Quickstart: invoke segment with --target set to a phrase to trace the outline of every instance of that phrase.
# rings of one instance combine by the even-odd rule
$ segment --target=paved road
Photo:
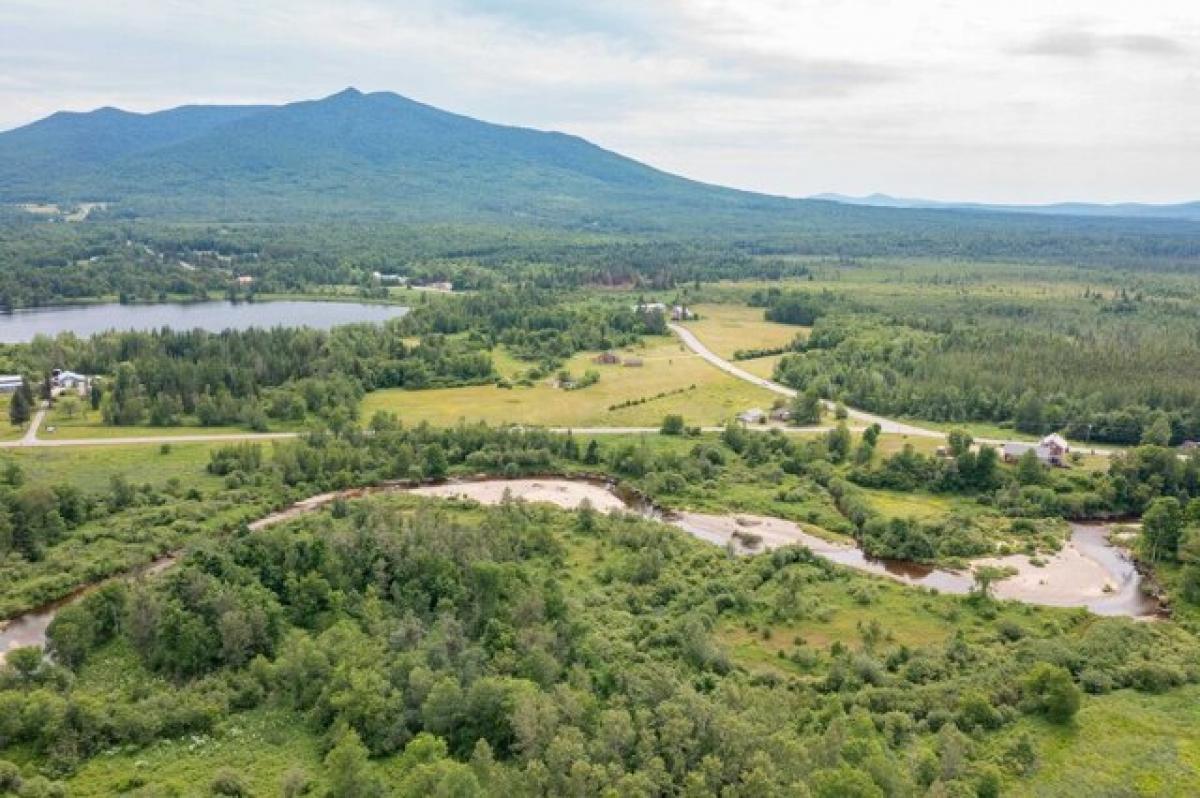
[[[797,391],[773,381],[753,374],[720,357],[709,349],[688,329],[678,324],[668,324],[669,328],[680,338],[687,347],[711,364],[735,377],[789,398],[795,398]],[[866,426],[878,423],[882,432],[932,438],[944,438],[946,433],[897,421],[856,409],[847,408],[848,417]],[[826,407],[832,409],[832,403],[825,402]]]

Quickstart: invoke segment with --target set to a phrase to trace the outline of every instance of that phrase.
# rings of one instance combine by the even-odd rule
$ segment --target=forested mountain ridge
[[[108,210],[90,217],[231,221],[361,220],[534,225],[576,230],[745,236],[786,235],[888,236],[889,246],[930,254],[930,237],[976,238],[988,249],[999,239],[1019,235],[1042,250],[1065,235],[1103,238],[1106,248],[1129,237],[1195,236],[1194,225],[1172,219],[1091,219],[929,209],[859,207],[826,201],[778,197],[711,185],[670,174],[571,135],[489,123],[441,110],[389,92],[363,93],[350,88],[325,98],[276,106],[186,106],[144,115],[106,107],[87,113],[60,113],[0,135],[0,204],[110,202]]]
[[[501,216],[585,217],[591,212],[665,202],[680,210],[692,205],[704,210],[787,206],[791,201],[707,185],[667,174],[567,134],[496,125],[453,114],[386,92],[366,94],[350,88],[329,97],[279,106],[213,107],[189,106],[141,116],[106,107],[87,114],[57,114],[0,136],[0,201],[111,201],[140,216],[168,213],[262,218],[321,209],[327,213],[372,212],[412,218],[455,218],[468,213]]]

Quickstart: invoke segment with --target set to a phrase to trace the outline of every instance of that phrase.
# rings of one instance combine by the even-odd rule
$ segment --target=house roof
[[[1062,437],[1056,433],[1054,433],[1043,438],[1040,443],[1044,446],[1049,446],[1053,445],[1064,449],[1069,448],[1068,442]]]

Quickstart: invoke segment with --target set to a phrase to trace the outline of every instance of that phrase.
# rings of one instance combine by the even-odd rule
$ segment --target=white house
[[[21,387],[23,380],[21,375],[15,375],[5,374],[0,376],[0,393],[8,393],[16,391]]]

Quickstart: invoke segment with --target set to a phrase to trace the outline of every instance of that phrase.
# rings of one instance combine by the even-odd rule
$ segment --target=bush
[[[231,769],[221,768],[214,777],[210,785],[210,790],[213,795],[240,797],[250,795],[249,789],[240,775]]]
[[[1114,679],[1107,673],[1098,669],[1092,668],[1082,672],[1080,676],[1080,683],[1084,691],[1091,694],[1101,694],[1106,693],[1112,690],[1114,686]]]
[[[0,760],[0,794],[7,792],[16,792],[20,787],[22,783],[19,768],[12,762],[5,760]]]
[[[1073,681],[1070,672],[1062,667],[1043,662],[1036,665],[1022,681],[1022,693],[1026,710],[1036,714],[1040,714],[1057,723],[1068,723],[1079,710],[1081,702],[1080,691]]]
[[[1163,664],[1155,662],[1141,662],[1131,667],[1127,672],[1127,677],[1129,685],[1138,691],[1150,693],[1162,693],[1173,687],[1183,683],[1184,679],[1183,674],[1175,669]]]
[[[683,417],[677,414],[671,414],[664,417],[660,431],[663,435],[682,435],[685,430],[685,425]]]

